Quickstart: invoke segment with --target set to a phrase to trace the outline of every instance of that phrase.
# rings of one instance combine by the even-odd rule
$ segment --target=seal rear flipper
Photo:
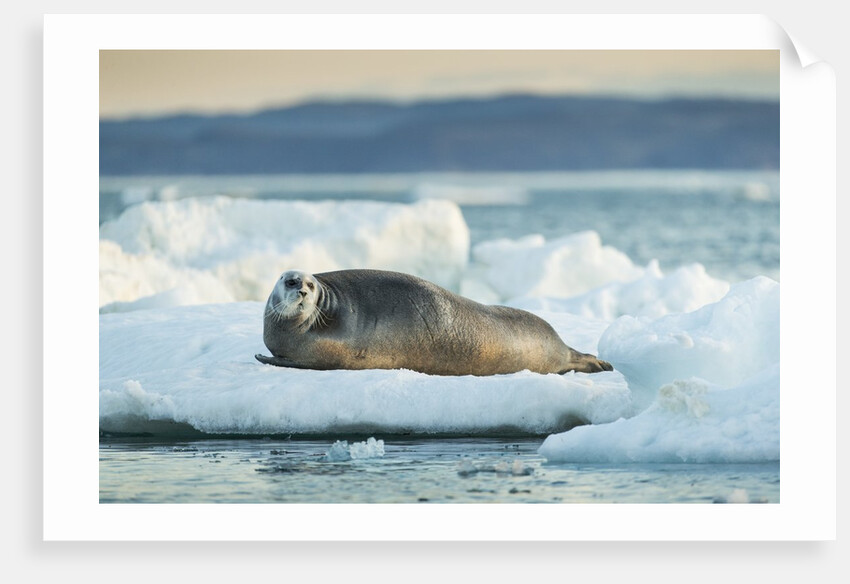
[[[558,373],[563,374],[569,371],[574,371],[584,373],[597,373],[605,371],[614,371],[613,366],[606,361],[602,360],[591,354],[581,353],[573,350],[573,354],[571,358],[571,363],[569,367]]]
[[[260,354],[255,354],[255,359],[264,364],[272,365],[282,367],[301,368],[305,368],[305,367],[287,359],[275,356],[270,357]]]

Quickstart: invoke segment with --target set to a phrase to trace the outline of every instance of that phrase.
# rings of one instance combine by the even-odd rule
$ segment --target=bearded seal
[[[612,365],[591,355],[579,352],[566,345],[547,322],[527,311],[501,306],[487,306],[458,295],[420,278],[397,272],[357,269],[311,274],[297,270],[285,271],[275,285],[265,306],[263,340],[273,357],[258,354],[254,357],[263,364],[306,369],[408,369],[433,375],[495,375],[527,370],[540,373],[563,373],[573,371],[589,373],[612,370]]]

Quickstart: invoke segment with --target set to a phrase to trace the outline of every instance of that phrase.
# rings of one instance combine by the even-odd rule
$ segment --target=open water
[[[383,456],[343,461],[326,459],[335,440],[214,439],[166,443],[142,439],[106,440],[100,443],[100,503],[779,503],[779,463],[741,464],[690,464],[682,463],[617,465],[549,463],[536,452],[542,439],[458,439],[385,439]]]

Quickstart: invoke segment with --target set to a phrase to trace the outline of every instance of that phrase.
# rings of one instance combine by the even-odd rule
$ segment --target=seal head
[[[275,285],[267,301],[265,309],[265,317],[298,332],[305,332],[312,328],[315,324],[324,322],[323,313],[319,305],[323,293],[321,285],[311,274],[298,270],[290,270],[283,273]]]

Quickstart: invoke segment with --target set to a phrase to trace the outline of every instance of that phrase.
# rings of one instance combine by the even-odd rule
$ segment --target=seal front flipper
[[[255,359],[264,364],[272,365],[281,367],[302,368],[306,368],[294,362],[287,359],[275,356],[270,357],[260,354],[255,354]]]

